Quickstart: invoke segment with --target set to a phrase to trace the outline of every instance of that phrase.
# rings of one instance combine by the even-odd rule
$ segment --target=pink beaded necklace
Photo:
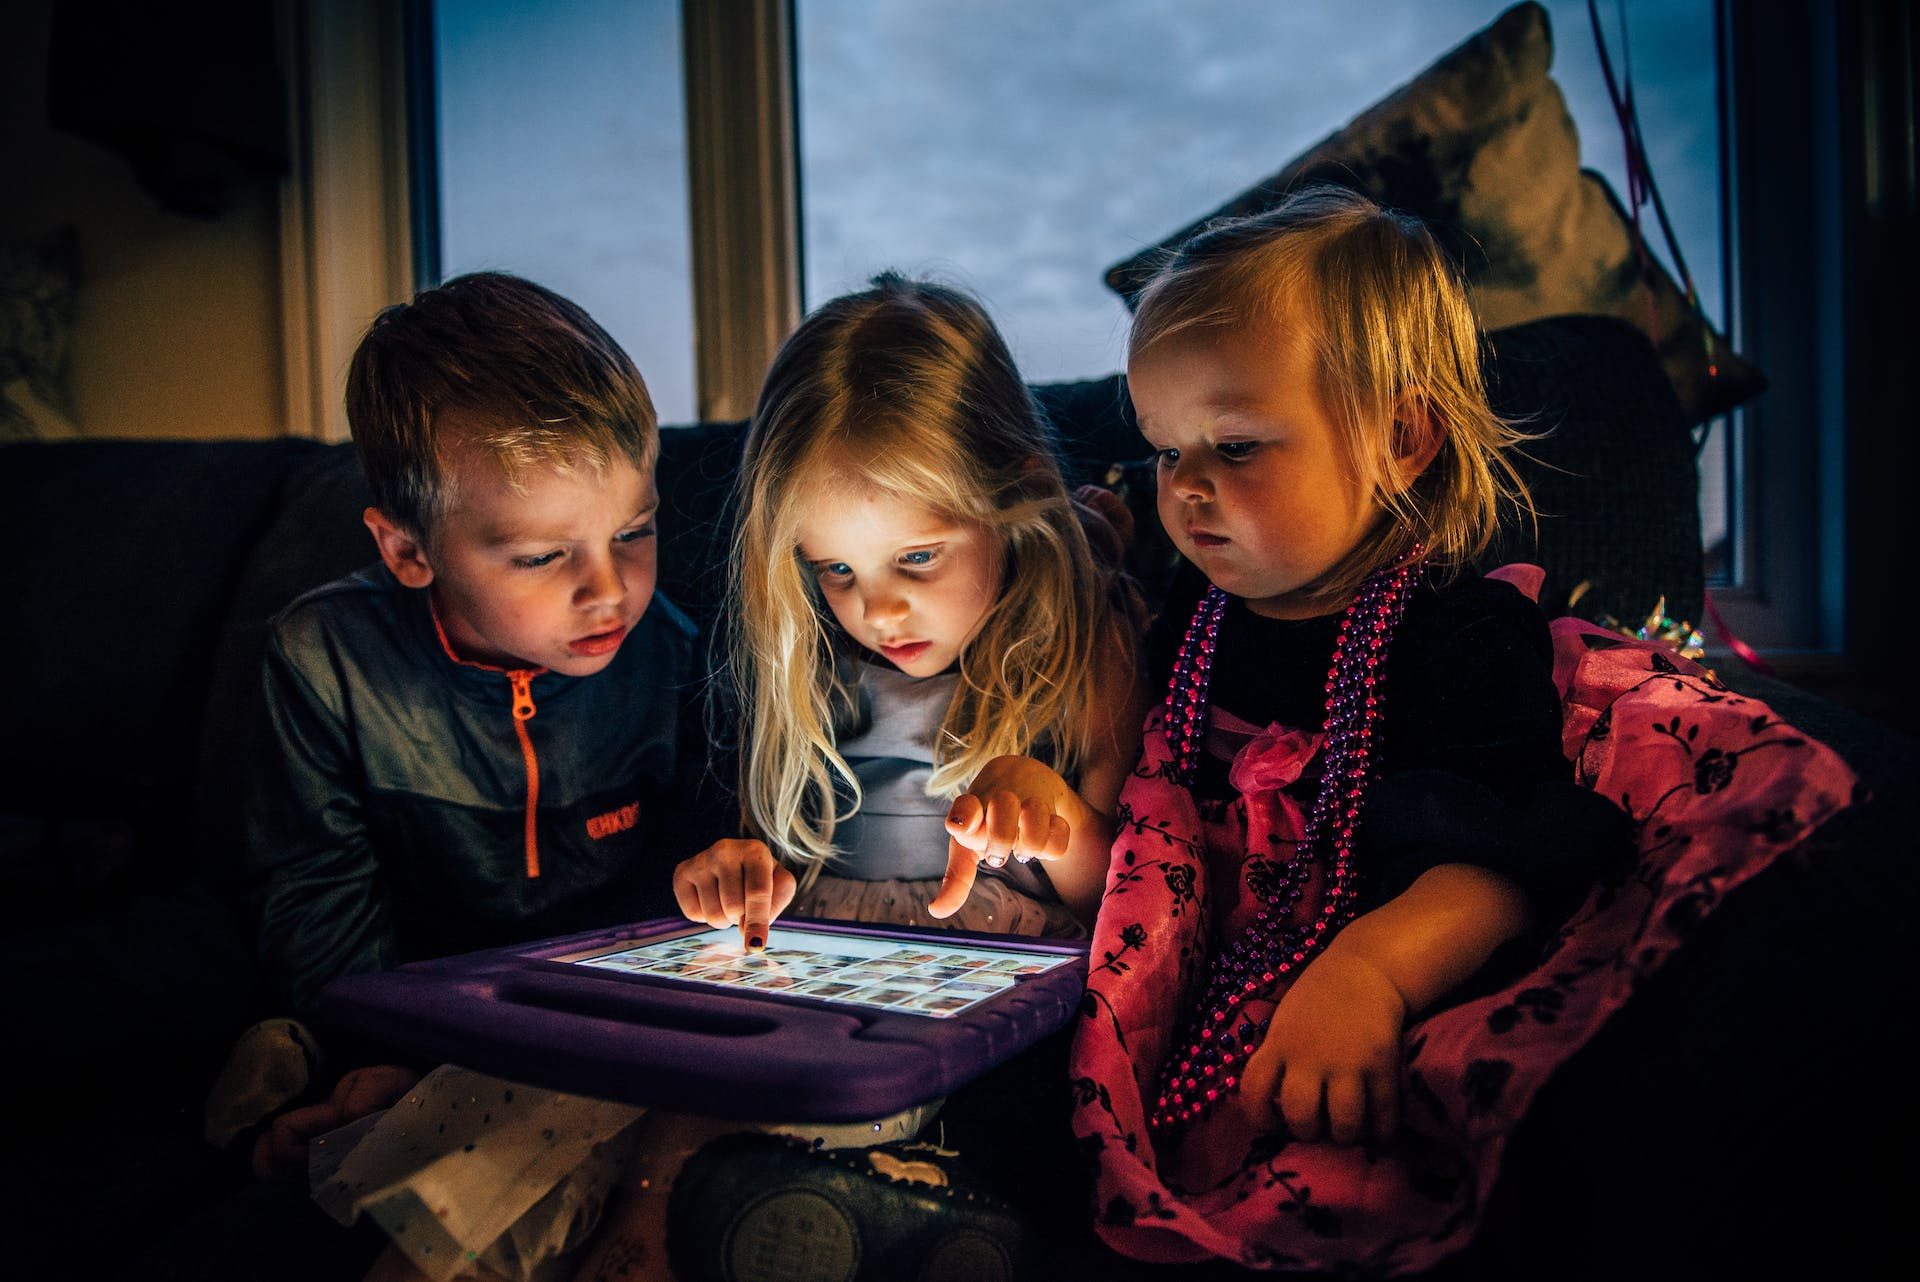
[[[1342,619],[1327,677],[1321,781],[1303,838],[1267,891],[1254,920],[1213,959],[1204,993],[1160,1072],[1160,1090],[1149,1120],[1150,1130],[1168,1135],[1204,1115],[1238,1086],[1241,1071],[1267,1030],[1267,1020],[1253,1021],[1240,1010],[1241,1003],[1297,970],[1354,915],[1353,840],[1376,764],[1375,729],[1389,644],[1419,570],[1424,547],[1419,544],[1365,580]],[[1165,728],[1180,785],[1191,787],[1205,729],[1212,665],[1227,595],[1215,586],[1202,598],[1183,637],[1165,699]],[[1326,868],[1325,900],[1311,921],[1293,922],[1293,911],[1316,861]]]

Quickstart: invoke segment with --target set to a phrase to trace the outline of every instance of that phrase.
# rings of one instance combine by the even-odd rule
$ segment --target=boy
[[[676,910],[669,881],[675,862],[719,831],[719,809],[701,782],[695,628],[672,603],[655,597],[658,427],[646,387],[627,355],[582,309],[545,288],[505,274],[481,273],[456,278],[378,316],[351,361],[346,399],[353,438],[375,502],[364,513],[382,564],[303,595],[275,619],[263,676],[272,739],[249,792],[248,852],[263,964],[294,1012],[305,1015],[323,984],[337,976]]]

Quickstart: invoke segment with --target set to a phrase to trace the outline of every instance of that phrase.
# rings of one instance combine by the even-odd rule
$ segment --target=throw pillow
[[[32,243],[0,245],[0,440],[75,435],[66,379],[77,273],[77,238],[74,229],[67,226]]]
[[[1701,423],[1762,390],[1766,379],[1699,316],[1659,262],[1636,244],[1629,219],[1602,176],[1579,167],[1579,140],[1558,86],[1548,73],[1553,53],[1548,14],[1539,4],[1525,0],[1266,180],[1151,248],[1109,268],[1106,282],[1131,305],[1165,254],[1214,218],[1259,213],[1302,184],[1336,181],[1426,220],[1464,269],[1483,329],[1497,329],[1556,314],[1592,313],[1619,316],[1646,331],[1658,350],[1690,423]]]

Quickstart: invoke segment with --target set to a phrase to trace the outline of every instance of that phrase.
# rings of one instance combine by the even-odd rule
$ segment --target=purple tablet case
[[[687,920],[665,918],[401,966],[393,970],[336,979],[320,994],[321,1015],[405,1053],[547,1088],[748,1121],[860,1122],[943,1096],[1065,1025],[1081,1002],[1088,943],[781,919],[778,927],[941,946],[1013,948],[1075,961],[1021,980],[987,1002],[948,1018],[825,1003],[775,991],[723,989],[575,965],[553,959],[620,943],[640,943],[689,929]]]

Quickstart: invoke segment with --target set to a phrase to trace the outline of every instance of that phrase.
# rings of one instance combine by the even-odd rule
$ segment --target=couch
[[[17,1082],[0,1201],[16,1225],[16,1275],[118,1276],[175,1227],[247,1183],[243,1156],[201,1138],[203,1095],[236,1033],[274,1010],[257,974],[234,886],[239,804],[266,620],[297,592],[370,562],[373,549],[358,517],[368,498],[349,445],[283,440],[85,440],[0,447],[0,512],[11,553],[0,566],[0,660],[8,677],[0,764],[0,944],[8,963],[3,1018]],[[1479,1239],[1435,1278],[1750,1277],[1792,1266],[1815,1277],[1859,1276],[1892,1240],[1900,1166],[1917,1135],[1897,1074],[1913,1015],[1904,912],[1916,899],[1914,841],[1904,798],[1920,760],[1914,739],[1727,661],[1719,675],[1842,753],[1872,792],[1702,923],[1695,938],[1551,1085],[1516,1138]],[[1515,530],[1488,561],[1530,560],[1548,571],[1544,603],[1559,611],[1582,582],[1581,612],[1637,620],[1662,596],[1674,617],[1699,618],[1703,590],[1691,434],[1655,351],[1639,330],[1611,317],[1584,314],[1531,322],[1489,335],[1489,380],[1499,407],[1549,430],[1523,461],[1543,513],[1537,530]],[[661,589],[708,622],[724,575],[729,492],[743,425],[717,423],[667,429],[661,458]],[[1130,562],[1151,600],[1166,590],[1175,561],[1152,512],[1152,476],[1119,376],[1034,388],[1056,429],[1070,482],[1105,482],[1124,494],[1139,520]],[[1057,1180],[1047,1186],[1014,1150],[1001,1169],[1011,1191],[1045,1212],[1056,1277],[1238,1276],[1226,1266],[1141,1270],[1095,1247]],[[1019,1107],[988,1093],[971,1106],[988,1117]],[[1021,1142],[1059,1141],[1042,1116]]]

